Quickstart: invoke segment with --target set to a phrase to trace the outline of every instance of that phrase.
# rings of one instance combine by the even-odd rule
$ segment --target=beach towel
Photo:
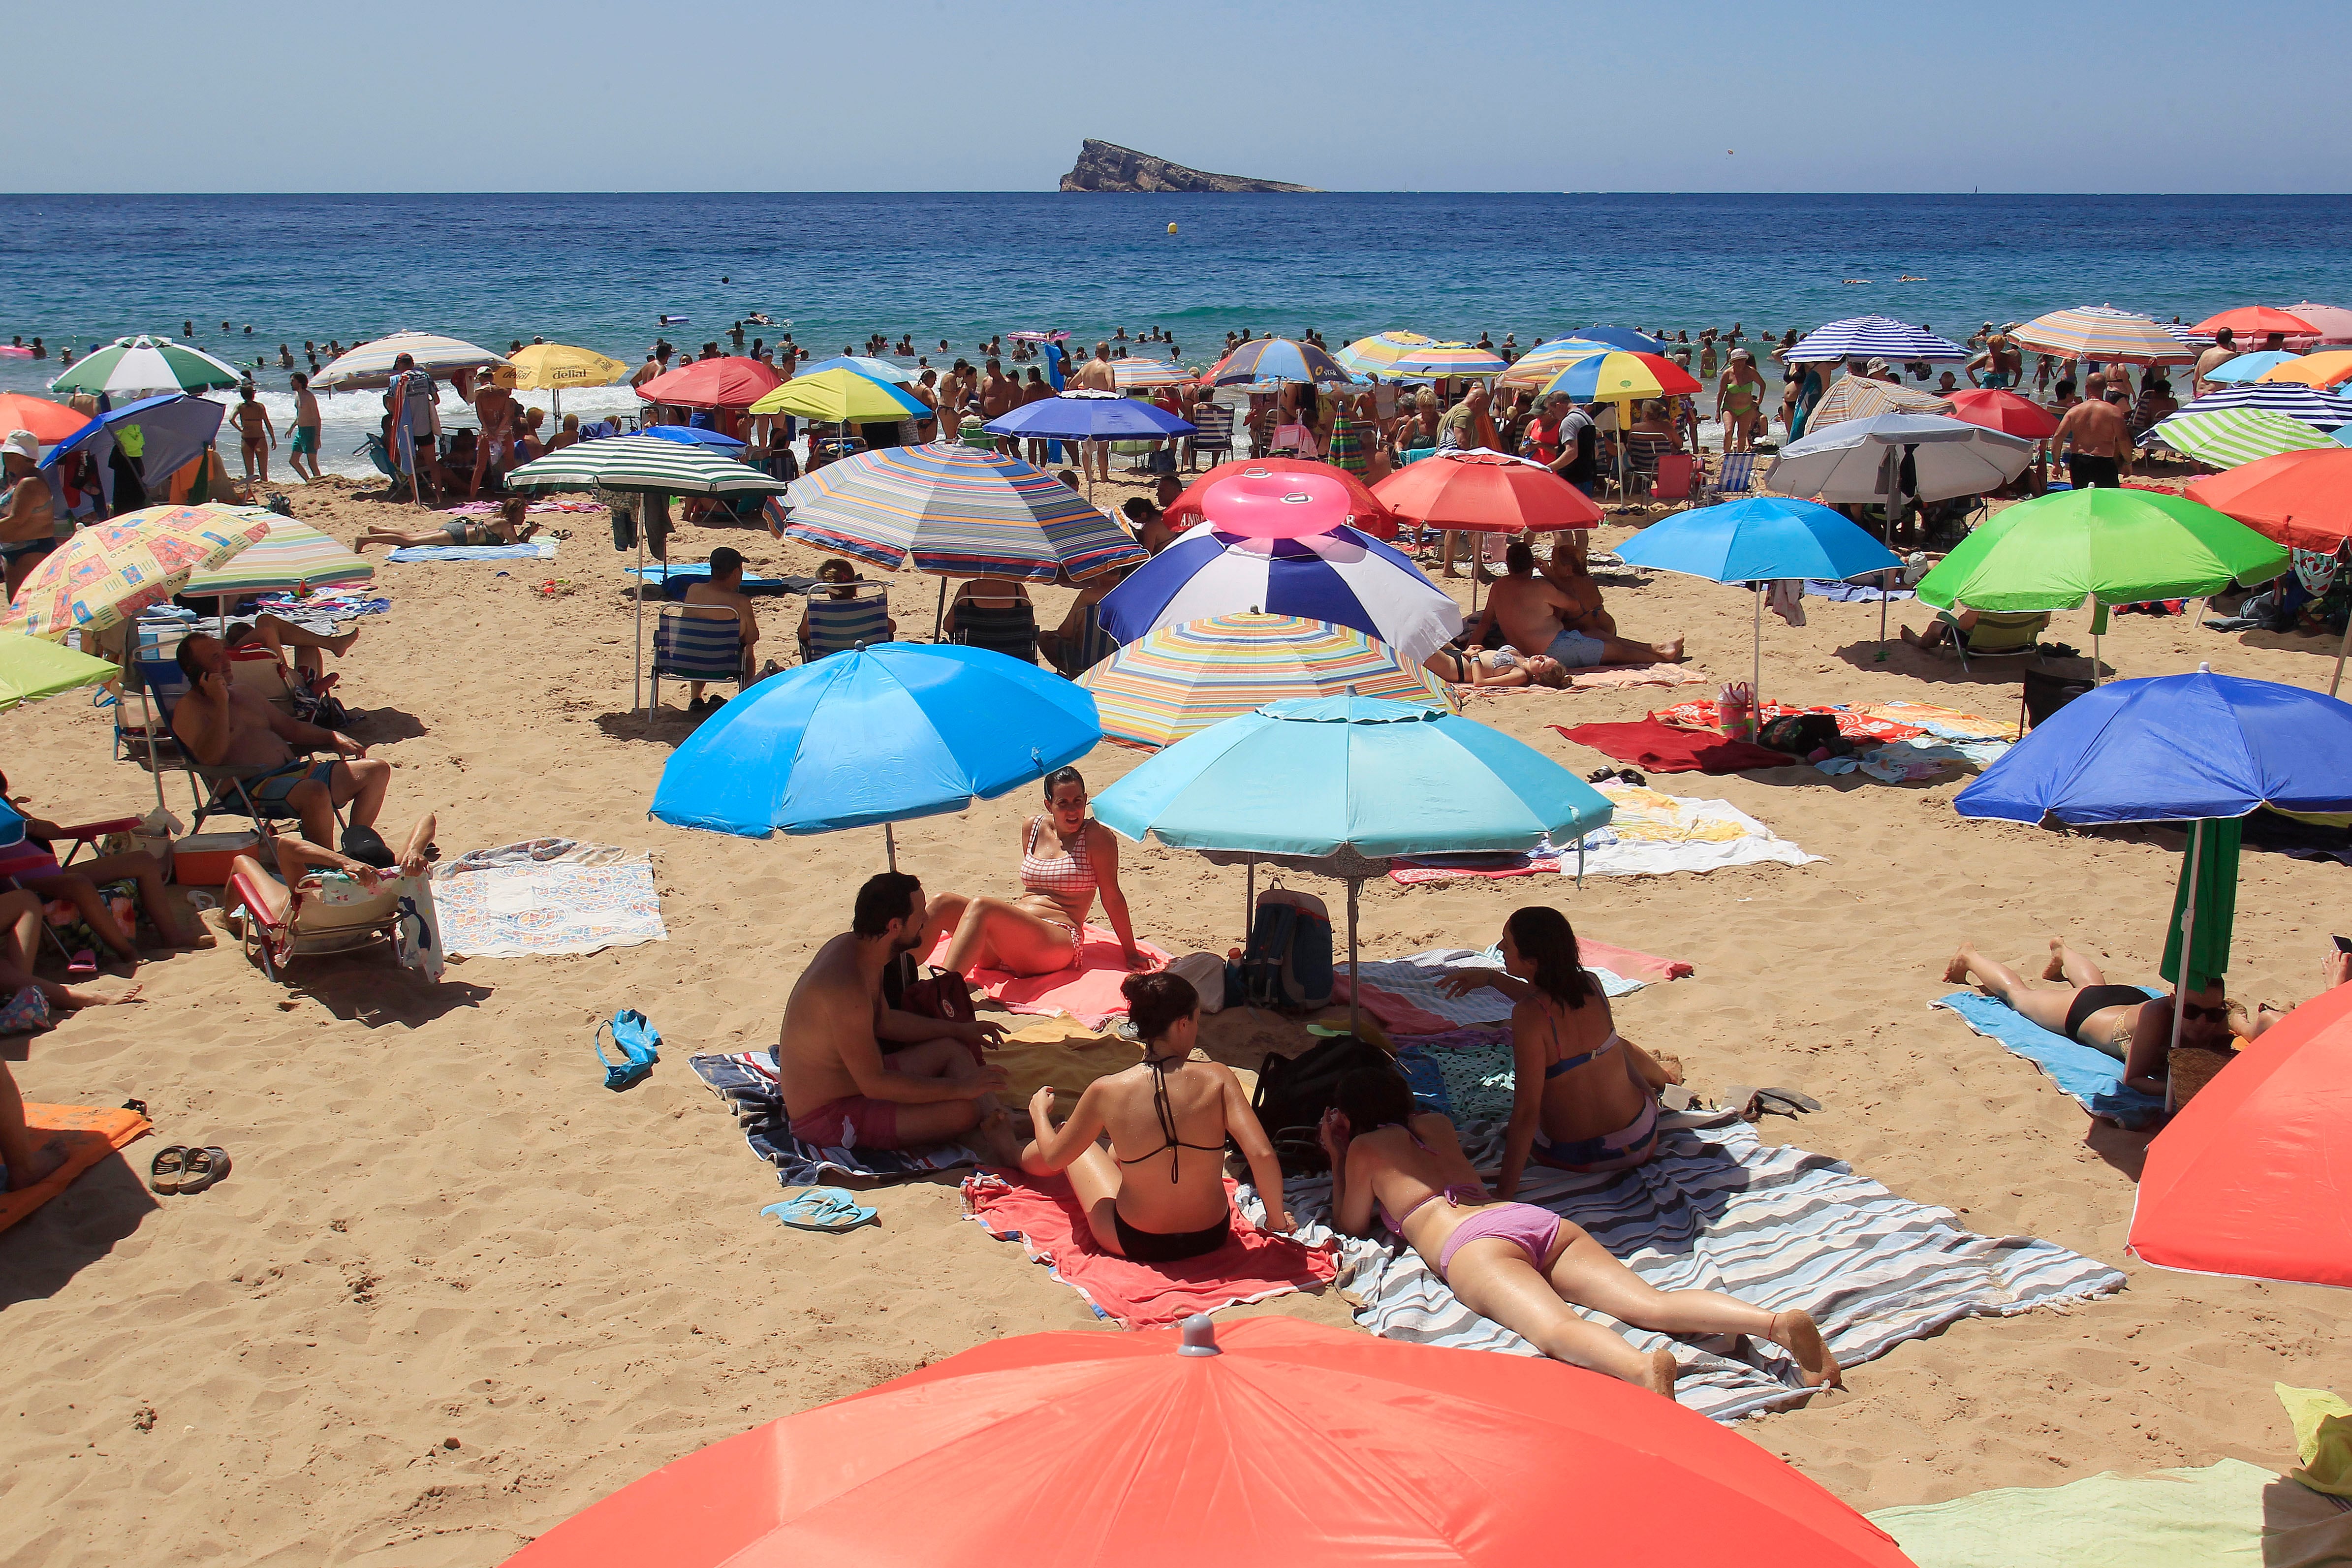
[[[1119,984],[1130,972],[1115,933],[1090,924],[1084,931],[1075,966],[1049,974],[1022,977],[1002,970],[977,969],[966,977],[973,985],[1014,1013],[1070,1016],[1089,1029],[1100,1030],[1110,1017],[1125,1017],[1129,1009]],[[1137,949],[1153,961],[1154,969],[1165,967],[1175,955],[1140,940]],[[927,961],[938,966],[953,934],[946,933]]]
[[[1802,582],[1801,594],[1835,602],[1868,602],[1909,600],[1916,596],[1910,589],[1883,589],[1876,584],[1829,580],[1807,579]]]
[[[1237,1214],[1231,1238],[1219,1249],[1198,1258],[1168,1263],[1138,1263],[1098,1249],[1066,1180],[982,1173],[966,1178],[963,1188],[969,1216],[1000,1239],[1019,1242],[1032,1259],[1050,1268],[1053,1279],[1074,1289],[1097,1315],[1128,1329],[1164,1327],[1192,1315],[1328,1286],[1337,1271],[1328,1247],[1308,1247],[1263,1230]],[[1236,1184],[1226,1178],[1229,1198]]]
[[[527,511],[531,514],[558,513],[603,514],[608,510],[607,503],[555,498],[534,498],[528,503]],[[445,509],[450,516],[495,516],[503,513],[503,502],[479,500],[457,504]]]
[[[1595,785],[1612,804],[1612,822],[1586,837],[1585,876],[1630,876],[1701,873],[1731,867],[1759,864],[1804,865],[1820,859],[1725,801],[1681,797],[1617,781],[1604,781]],[[1574,857],[1562,858],[1561,871],[1574,870]]]
[[[1411,1049],[1429,1061],[1444,1090],[1444,1112],[1459,1126],[1475,1121],[1506,1122],[1514,1108],[1516,1077],[1509,1029],[1484,1026],[1456,1030],[1451,1036],[1417,1039]]]
[[[1479,852],[1392,858],[1389,878],[1402,886],[1465,878],[1496,879],[1534,875],[1577,874],[1579,861],[1573,846],[1564,852],[1553,847],[1547,838],[1525,852]]]
[[[1869,716],[1888,720],[1944,740],[1963,741],[1994,740],[2013,742],[2021,736],[2018,723],[1932,704],[1911,701],[1893,701],[1864,705],[1856,710]]]
[[[2003,1001],[1974,991],[1958,991],[1928,1005],[1954,1012],[1973,1030],[2033,1063],[2092,1115],[2133,1129],[2150,1125],[2163,1115],[2163,1100],[2124,1086],[2121,1063],[2111,1056],[2048,1030],[2022,1016]]]
[[[1010,1080],[998,1098],[1008,1105],[1024,1105],[1038,1089],[1051,1084],[1058,1092],[1057,1105],[1065,1115],[1079,1092],[1093,1081],[1136,1066],[1141,1058],[1135,1041],[1089,1030],[1066,1016],[1041,1020],[1009,1034],[1000,1048],[986,1053],[986,1064],[1003,1069]]]
[[[1801,1308],[1812,1313],[1840,1363],[1848,1369],[1965,1317],[2007,1315],[2092,1299],[2123,1288],[2120,1271],[2035,1237],[1979,1236],[1958,1226],[1951,1211],[1906,1201],[1825,1154],[1761,1142],[1754,1130],[1727,1112],[1662,1114],[1657,1153],[1646,1164],[1628,1172],[1585,1175],[1529,1164],[1517,1197],[1573,1219],[1656,1289],[1713,1289],[1773,1310]],[[1339,1238],[1342,1285],[1360,1303],[1356,1321],[1383,1337],[1527,1355],[1538,1353],[1525,1340],[1466,1309],[1414,1251],[1384,1237],[1375,1239]],[[1764,1342],[1679,1342],[1580,1309],[1644,1351],[1670,1343],[1685,1370],[1675,1395],[1686,1407],[1724,1421],[1801,1403],[1809,1396],[1786,1352]],[[1328,1176],[1287,1183],[1288,1202],[1308,1241],[1330,1237]],[[1464,1150],[1482,1170],[1500,1161],[1504,1124],[1474,1121],[1463,1129]]]
[[[961,1145],[945,1144],[915,1151],[814,1145],[792,1134],[778,1091],[773,1061],[767,1050],[690,1057],[688,1067],[735,1111],[751,1152],[776,1170],[780,1184],[787,1188],[851,1180],[876,1183],[901,1181],[978,1164],[978,1154]]]
[[[2095,1563],[2131,1564],[2133,1568],[2213,1568],[2229,1563],[2252,1568],[2321,1568],[2352,1563],[2352,1515],[2328,1499],[2259,1466],[2227,1458],[2209,1467],[2162,1470],[2134,1479],[2106,1472],[2060,1487],[1993,1489],[1937,1504],[1878,1510],[1866,1517],[1895,1540],[1916,1568],[2074,1568]]]
[[[5,1231],[65,1191],[83,1173],[110,1155],[152,1130],[147,1118],[137,1110],[55,1105],[26,1101],[23,1106],[28,1135],[37,1158],[45,1150],[63,1152],[63,1163],[37,1184],[15,1191],[0,1191],[0,1231]]]
[[[556,554],[557,540],[536,539],[521,543],[482,546],[404,546],[394,549],[386,559],[395,563],[451,562],[495,562],[526,560],[552,560]]]
[[[1893,742],[1843,756],[1823,757],[1811,764],[1819,771],[1833,776],[1857,773],[1887,783],[1918,782],[1937,777],[1950,768],[1961,765],[1987,766],[2008,749],[2009,742],[1995,741],[1949,742],[1925,738]]]
[[[1840,734],[1849,740],[1883,742],[1914,739],[1923,732],[1919,728],[1874,715],[1864,710],[1841,706],[1798,707],[1768,700],[1759,707],[1759,722],[1778,717],[1823,713],[1835,719]],[[1652,712],[1649,716],[1654,721],[1687,730],[1720,732],[1718,704],[1714,699],[1698,699]]]
[[[473,852],[433,870],[432,885],[446,955],[453,957],[504,957],[581,955],[667,939],[647,853],[565,840],[536,840]]]
[[[1799,765],[1799,759],[1748,742],[1730,741],[1710,731],[1676,727],[1651,719],[1630,722],[1588,723],[1573,727],[1551,726],[1561,737],[1649,773],[1702,772],[1719,774]]]
[[[1514,1003],[1501,992],[1483,987],[1460,997],[1446,996],[1438,987],[1447,970],[1456,968],[1500,969],[1503,962],[1497,949],[1472,950],[1455,948],[1427,951],[1395,960],[1366,961],[1353,967],[1368,987],[1402,999],[1421,1014],[1441,1019],[1445,1027],[1496,1022],[1510,1017]],[[1601,965],[1596,951],[1604,944],[1580,943],[1587,968],[1600,982],[1610,997],[1631,994],[1649,983],[1651,976],[1627,977]],[[1350,967],[1343,961],[1335,966],[1335,982],[1350,978]],[[1433,1032],[1423,1029],[1404,1029],[1381,1019],[1393,1034]],[[1367,1000],[1364,1008],[1381,1018],[1380,1012]],[[1335,1002],[1344,995],[1335,990]]]
[[[1617,689],[1648,686],[1673,687],[1705,683],[1706,678],[1687,663],[1657,663],[1643,665],[1591,668],[1576,670],[1570,678],[1568,689],[1578,690]]]

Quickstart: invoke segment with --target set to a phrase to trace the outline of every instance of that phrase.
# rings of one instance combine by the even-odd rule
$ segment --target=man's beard
[[[922,946],[924,933],[919,929],[903,934],[893,942],[892,956],[916,950]]]

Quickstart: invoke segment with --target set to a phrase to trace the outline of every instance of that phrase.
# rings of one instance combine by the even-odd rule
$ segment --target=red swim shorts
[[[897,1104],[856,1094],[833,1100],[791,1120],[793,1134],[805,1142],[826,1148],[860,1146],[898,1148]]]

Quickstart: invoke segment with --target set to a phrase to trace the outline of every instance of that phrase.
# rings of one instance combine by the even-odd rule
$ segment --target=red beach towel
[[[1216,1251],[1175,1263],[1142,1264],[1098,1250],[1066,1180],[982,1173],[967,1178],[962,1188],[970,1215],[1000,1239],[1019,1241],[1033,1259],[1050,1268],[1055,1279],[1077,1290],[1097,1314],[1130,1330],[1168,1326],[1190,1316],[1330,1284],[1337,1268],[1328,1253],[1260,1230],[1234,1214],[1232,1237]],[[1225,1179],[1229,1201],[1236,1184]]]
[[[1109,1017],[1128,1016],[1129,1006],[1119,984],[1129,972],[1115,934],[1089,924],[1084,931],[1076,966],[1046,975],[1021,976],[1004,971],[982,968],[968,976],[973,985],[1014,1013],[1038,1015],[1067,1014],[1089,1029],[1099,1030]],[[1173,955],[1150,942],[1139,941],[1138,949],[1152,960],[1154,968],[1165,967]],[[944,936],[927,962],[939,964],[951,935]]]
[[[1677,728],[1653,719],[1631,722],[1591,723],[1571,727],[1551,726],[1565,738],[1649,773],[1662,773],[1696,771],[1717,774],[1801,765],[1800,759],[1748,742],[1727,740],[1713,732]]]

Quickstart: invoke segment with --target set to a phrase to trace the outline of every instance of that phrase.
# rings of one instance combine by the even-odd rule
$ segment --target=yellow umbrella
[[[750,413],[756,415],[787,414],[831,424],[887,422],[923,417],[929,412],[916,399],[891,385],[846,368],[837,368],[787,381],[751,404]]]
[[[215,569],[270,532],[267,521],[248,511],[209,506],[167,506],[144,509],[83,528],[43,560],[21,584],[0,627],[59,639],[68,630],[100,631],[135,617],[140,611],[179,592],[194,573]]]
[[[547,391],[552,394],[553,412],[561,418],[561,393],[563,389],[613,385],[629,377],[632,370],[625,363],[583,347],[560,343],[534,343],[509,356],[506,363],[491,368],[490,384],[517,391]]]

